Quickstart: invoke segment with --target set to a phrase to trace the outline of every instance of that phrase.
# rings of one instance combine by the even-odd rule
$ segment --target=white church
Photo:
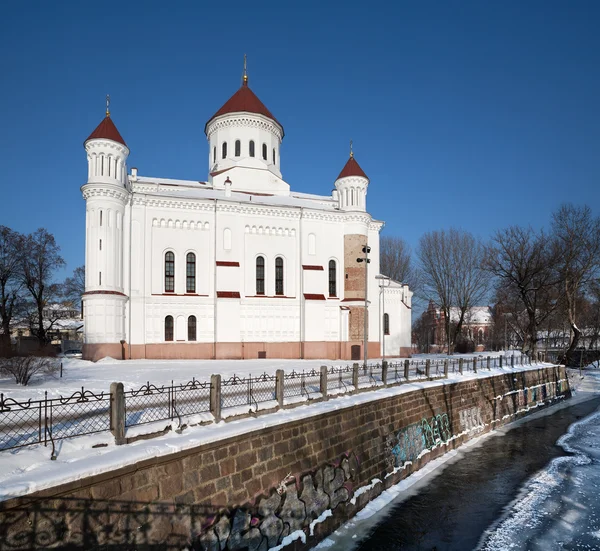
[[[411,355],[411,292],[407,286],[379,275],[379,234],[384,223],[373,219],[366,209],[369,180],[351,152],[337,179],[322,181],[323,190],[334,189],[328,196],[294,192],[282,176],[280,150],[285,131],[281,124],[251,90],[245,73],[242,86],[206,123],[209,175],[207,181],[185,181],[140,175],[135,167],[127,171],[128,146],[116,127],[107,108],[106,117],[85,141],[89,177],[81,189],[86,203],[86,238],[84,311],[85,329],[83,357],[94,361],[106,356],[117,358],[172,358],[237,359],[248,358],[363,359],[365,337],[365,307],[367,303],[368,358]],[[358,262],[368,244],[370,263]]]

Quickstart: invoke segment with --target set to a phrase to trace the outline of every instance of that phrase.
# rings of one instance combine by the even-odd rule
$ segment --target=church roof
[[[206,122],[205,130],[209,123],[216,117],[227,114],[237,112],[246,112],[259,114],[271,119],[279,125],[283,131],[283,127],[256,95],[249,87],[245,79],[238,91]]]
[[[337,179],[353,176],[359,176],[364,178],[368,180],[368,177],[359,165],[352,154],[351,155],[344,167],[340,173]]]
[[[90,135],[85,141],[93,139],[109,139],[127,146],[124,140],[117,129],[110,116],[111,115],[107,115]]]

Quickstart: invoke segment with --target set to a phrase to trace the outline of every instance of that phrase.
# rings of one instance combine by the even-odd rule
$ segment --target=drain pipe
[[[216,360],[217,329],[217,266],[216,261],[217,239],[217,205],[218,201],[215,197],[214,204],[214,238],[213,261],[213,291],[214,295],[213,304],[213,318],[214,322],[213,333],[213,360]]]
[[[299,233],[298,237],[299,263],[299,286],[298,286],[300,294],[299,298],[300,314],[299,347],[300,345],[300,359],[304,359],[304,322],[305,318],[304,311],[305,306],[304,293],[302,259],[302,221],[304,208],[300,207]]]

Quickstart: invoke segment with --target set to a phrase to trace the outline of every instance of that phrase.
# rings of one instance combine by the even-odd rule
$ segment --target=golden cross
[[[354,141],[350,140],[350,156],[352,159],[353,155],[353,142]]]
[[[109,117],[110,117],[110,112],[109,108],[110,102],[110,96],[108,93],[106,96],[106,116]]]
[[[245,53],[244,56],[244,65],[243,80],[244,84],[247,84],[248,80],[247,71],[247,57]]]

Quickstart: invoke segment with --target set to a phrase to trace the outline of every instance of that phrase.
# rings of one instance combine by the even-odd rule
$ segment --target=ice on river
[[[479,548],[486,551],[494,551],[516,549],[540,550],[569,549],[600,549],[600,412],[596,412],[571,426],[566,434],[556,443],[571,455],[555,458],[545,469],[538,473],[526,483],[519,495],[508,508],[499,523],[485,534]]]

